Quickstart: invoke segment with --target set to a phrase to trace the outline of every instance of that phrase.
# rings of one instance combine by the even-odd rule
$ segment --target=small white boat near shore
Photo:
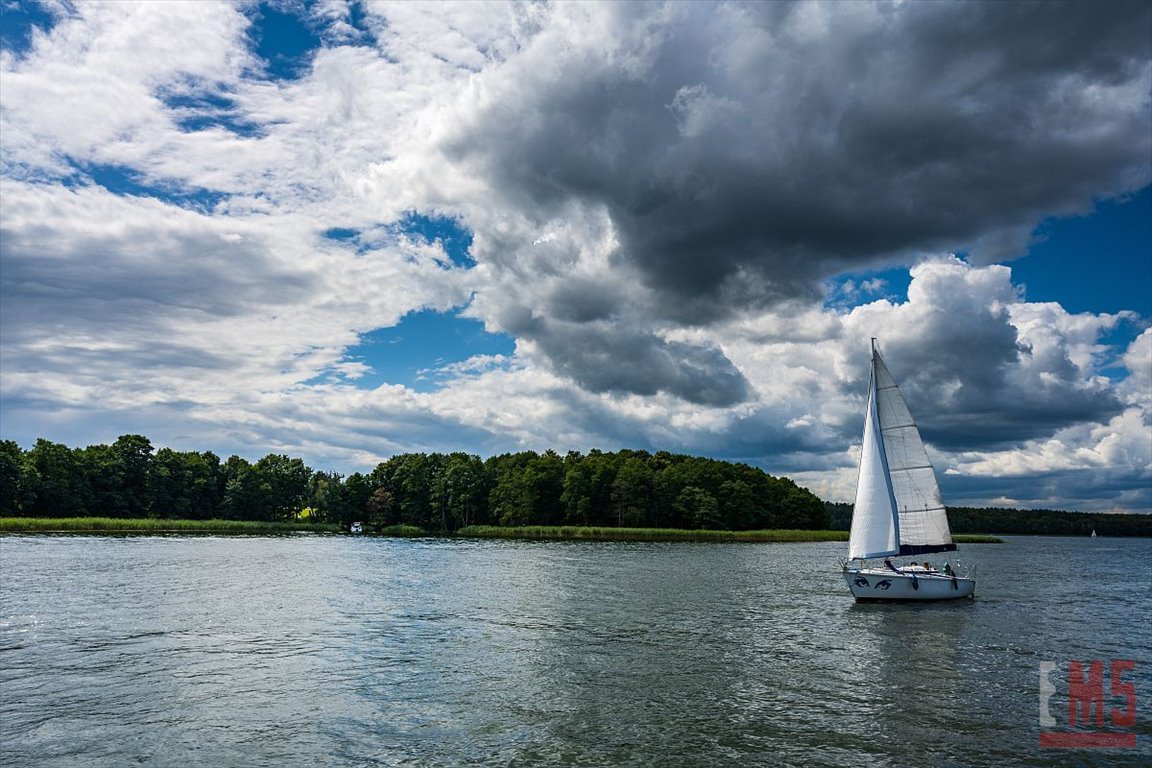
[[[891,558],[955,551],[939,486],[916,425],[895,382],[872,340],[872,367],[856,497],[850,533],[848,559],[842,563],[842,574],[856,601],[935,601],[974,597],[975,577],[971,571],[960,573],[959,565],[946,562],[940,571],[925,563],[893,564]],[[872,564],[875,559],[883,559],[883,564]]]

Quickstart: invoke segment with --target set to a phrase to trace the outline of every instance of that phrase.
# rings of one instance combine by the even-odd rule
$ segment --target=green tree
[[[251,464],[241,457],[234,455],[228,458],[221,469],[221,482],[223,489],[219,512],[221,518],[234,520],[259,519],[256,515],[260,503],[256,479]]]
[[[220,487],[220,465],[218,457],[210,452],[178,452],[168,448],[161,448],[156,452],[152,475],[153,517],[202,520],[211,518],[215,514],[221,500]]]
[[[370,526],[377,529],[397,524],[396,505],[393,495],[384,487],[378,487],[372,491],[366,504],[367,521]]]
[[[149,439],[141,435],[130,434],[119,437],[111,447],[112,458],[118,471],[120,484],[119,492],[121,513],[127,518],[140,518],[149,516],[152,510],[153,491],[152,484],[154,465],[153,447]]]
[[[536,489],[526,470],[530,462],[539,457],[533,452],[522,452],[491,457],[484,465],[490,477],[492,485],[489,501],[489,506],[493,517],[499,525],[512,526],[531,524],[536,502],[534,494]]]
[[[652,470],[644,459],[638,456],[631,456],[624,461],[614,480],[612,488],[612,500],[618,526],[636,527],[647,524],[649,506],[652,498],[654,475]]]
[[[431,499],[435,469],[442,457],[415,453],[396,455],[378,467],[373,473],[374,486],[386,488],[394,502],[399,522],[427,529],[438,527],[438,521],[434,522],[434,517]]]
[[[720,517],[719,505],[716,499],[706,490],[693,486],[688,486],[681,491],[676,502],[676,506],[681,517],[692,529],[723,529],[724,525]]]
[[[741,479],[724,481],[720,486],[718,499],[720,518],[727,528],[734,530],[747,530],[755,527],[758,519],[762,517],[751,487]]]
[[[64,445],[41,438],[27,454],[32,476],[36,477],[36,494],[32,509],[34,517],[49,517],[81,516],[88,513],[85,503],[87,485],[82,465],[73,450]]]
[[[556,525],[562,522],[563,516],[562,498],[563,492],[564,467],[562,459],[551,449],[543,454],[530,459],[524,468],[525,480],[530,505],[529,519],[531,524],[546,525]]]
[[[442,530],[450,531],[476,523],[485,515],[489,488],[483,463],[478,457],[459,452],[447,455],[436,477],[433,490],[433,504],[440,515]]]
[[[776,478],[777,496],[773,527],[801,529],[825,529],[828,525],[828,514],[823,502],[808,490],[800,487],[788,478]]]
[[[569,525],[577,525],[588,526],[592,524],[592,467],[578,454],[570,453],[565,460],[565,471],[560,502],[564,512],[564,522]]]
[[[590,525],[612,525],[618,521],[613,508],[613,487],[621,461],[616,454],[602,452],[598,450],[590,450],[582,463],[588,467],[589,486],[588,491]]]
[[[18,516],[22,514],[26,496],[26,473],[24,452],[15,441],[3,440],[0,444],[0,516]]]
[[[343,520],[347,493],[340,474],[333,472],[315,471],[309,479],[306,506],[312,510],[312,523],[339,523]]]
[[[343,503],[339,515],[340,524],[347,525],[355,521],[360,521],[366,518],[368,503],[373,491],[372,481],[369,477],[358,472],[348,476],[343,483]]]
[[[299,458],[293,458],[280,454],[270,454],[256,462],[252,469],[258,489],[257,513],[260,520],[281,521],[294,519],[307,498],[309,482],[312,472]]]

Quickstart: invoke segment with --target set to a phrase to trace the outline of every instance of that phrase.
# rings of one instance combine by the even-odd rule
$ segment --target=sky
[[[829,501],[853,499],[872,336],[917,417],[948,504],[1150,513],[1152,502],[1152,5],[1146,2],[738,3],[17,2],[0,0],[0,436],[30,447],[40,437],[80,448],[139,432],[161,446],[257,459],[271,452],[300,457],[315,469],[363,473],[398,452],[464,451],[484,456],[512,451],[663,450],[744,462],[793,479]]]

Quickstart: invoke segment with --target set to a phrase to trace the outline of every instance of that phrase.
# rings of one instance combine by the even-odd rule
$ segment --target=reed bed
[[[802,542],[847,541],[849,532],[838,530],[802,530],[788,529],[743,531],[565,526],[526,526],[510,527],[473,525],[460,529],[454,534],[461,537],[556,540],[733,542]],[[62,533],[231,534],[246,535],[298,532],[345,533],[337,524],[317,524],[302,522],[272,522],[221,520],[127,519],[100,517],[46,518],[9,518],[0,518],[0,533]],[[395,537],[423,537],[436,535],[416,526],[400,524],[368,531],[364,535]],[[953,534],[956,543],[1003,543],[1002,539],[990,535]]]
[[[434,535],[417,526],[402,524],[387,526],[374,531],[366,531],[366,535],[376,535],[388,537],[426,537]]]
[[[470,526],[457,531],[457,535],[468,537],[570,540],[639,541],[764,542],[847,541],[847,532],[826,530],[819,531],[803,530],[764,530],[742,531],[673,529],[665,528],[631,528],[564,526],[530,526],[510,527],[488,526]]]
[[[249,534],[304,532],[340,533],[340,526],[333,524],[318,524],[295,522],[269,522],[225,520],[130,519],[98,517],[48,518],[9,518],[0,518],[0,532],[13,533],[147,533],[151,534],[178,533]]]
[[[849,531],[831,530],[803,530],[787,529],[742,531],[647,528],[586,527],[580,526],[527,526],[511,527],[489,526],[468,526],[456,532],[458,536],[480,538],[500,538],[558,540],[645,541],[750,542],[847,542]],[[1002,543],[1002,539],[984,535],[954,535],[956,543]]]

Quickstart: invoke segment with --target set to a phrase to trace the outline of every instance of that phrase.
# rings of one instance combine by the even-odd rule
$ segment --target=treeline
[[[123,435],[112,444],[75,448],[41,439],[27,452],[13,441],[0,441],[0,517],[79,517],[278,521],[307,520],[345,525],[358,520],[373,528],[411,524],[431,532],[450,532],[469,525],[561,525],[744,530],[768,528],[827,529],[828,517],[823,501],[786,478],[775,478],[751,466],[663,452],[628,451],[556,454],[526,451],[483,459],[466,453],[396,455],[368,473],[341,474],[310,469],[300,459],[272,453],[253,463],[234,455],[223,461],[211,452],[158,450],[142,435]]]
[[[1089,536],[1094,529],[1099,536],[1152,536],[1152,515],[1133,514],[1084,513],[1039,509],[947,507],[950,530],[954,533],[981,534],[1054,535]],[[828,502],[827,506],[831,528],[835,530],[850,530],[852,505]]]

